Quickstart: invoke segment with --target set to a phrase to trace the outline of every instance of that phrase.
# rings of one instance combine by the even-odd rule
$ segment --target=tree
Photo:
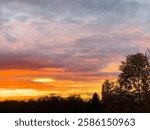
[[[98,94],[96,93],[95,92],[90,100],[90,108],[91,110],[89,111],[94,112],[102,112],[101,102]]]
[[[138,53],[134,55],[129,55],[126,57],[126,61],[123,61],[119,69],[122,71],[118,78],[118,82],[122,88],[126,91],[133,91],[138,93],[138,96],[140,102],[142,99],[142,94],[146,95],[145,96],[149,93],[150,87],[150,76],[149,78],[150,72],[150,67],[148,59],[148,57],[141,53]]]
[[[105,110],[105,112],[149,112],[150,110],[150,63],[150,51],[147,51],[149,52],[145,55],[141,53],[138,53],[133,55],[129,55],[127,56],[125,61],[122,61],[120,66],[119,68],[121,71],[116,82],[111,82],[113,81],[106,80],[102,86],[102,105]]]
[[[108,80],[107,80],[103,83],[102,88],[102,101],[104,109],[105,109],[110,102],[111,98],[110,100],[111,91],[113,87],[112,88],[112,83]]]
[[[100,102],[100,101],[99,97],[97,93],[94,93],[92,97],[91,102],[92,104],[96,104]]]

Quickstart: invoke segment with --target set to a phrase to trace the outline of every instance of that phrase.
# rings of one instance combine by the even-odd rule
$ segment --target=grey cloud
[[[102,35],[96,35],[84,38],[79,39],[74,43],[74,47],[78,49],[79,49],[80,52],[88,55],[91,56],[93,55],[96,56],[96,54],[99,54],[103,56],[111,55],[115,54],[116,55],[122,55],[126,54],[130,52],[134,52],[139,51],[139,46],[134,43],[136,39],[136,41],[141,39],[141,37],[139,36],[128,35],[118,34],[113,34],[112,36]],[[82,55],[85,57],[86,57],[86,55]]]
[[[10,68],[39,69],[45,67],[49,67],[64,68],[66,72],[80,72],[80,76],[103,76],[103,73],[97,73],[100,69],[104,68],[108,64],[112,62],[120,60],[120,56],[139,51],[141,46],[134,42],[141,40],[142,35],[138,34],[119,34],[115,33],[111,34],[113,30],[119,31],[118,26],[123,26],[122,30],[130,24],[139,24],[143,27],[148,27],[144,24],[148,19],[149,10],[150,5],[145,1],[142,2],[137,0],[136,1],[132,0],[0,0],[0,28],[1,30],[0,35],[6,39],[8,43],[0,43],[2,45],[0,49],[0,69]],[[18,39],[13,33],[13,27],[10,23],[14,22],[16,19],[23,23],[29,20],[29,22],[31,27],[36,27],[38,31],[42,34],[43,39],[52,39],[51,31],[47,30],[47,26],[51,23],[55,23],[57,25],[65,24],[63,32],[73,32],[76,30],[71,30],[70,24],[75,24],[77,28],[77,33],[80,33],[77,38],[74,38],[69,44],[60,42],[56,45],[55,41],[50,42],[46,40],[46,44],[37,36],[34,41],[33,45],[26,45],[26,43],[22,46],[13,51],[11,47],[14,42],[18,41]],[[91,32],[86,36],[82,36],[85,30]],[[23,44],[21,43],[14,43],[17,44]],[[8,46],[3,44],[9,44]],[[107,75],[113,75],[112,73]],[[80,28],[79,26],[83,26]],[[59,34],[57,37],[59,38]],[[20,41],[23,39],[19,39]]]
[[[130,35],[114,34],[111,36],[100,35],[92,36],[88,37],[79,39],[74,42],[71,47],[64,49],[64,53],[57,57],[64,60],[62,63],[63,63],[63,67],[66,67],[66,69],[74,71],[78,71],[87,72],[94,71],[95,73],[100,69],[104,68],[108,64],[112,62],[117,62],[121,60],[124,55],[125,57],[125,55],[138,52],[143,47],[139,45],[134,42],[142,39],[140,38],[143,36],[135,35]]]
[[[133,53],[139,51],[139,45],[134,43],[134,42],[139,40],[142,38],[138,35],[133,35],[112,34],[111,36],[109,35],[95,35],[78,39],[72,43],[66,46],[66,44],[62,45],[48,45],[36,44],[35,48],[33,48],[26,50],[16,50],[16,53],[8,51],[4,53],[5,52],[1,52],[1,56],[0,58],[1,64],[1,68],[6,67],[6,61],[7,61],[9,65],[14,67],[14,65],[18,66],[15,62],[19,63],[19,61],[22,65],[22,67],[29,68],[35,66],[35,68],[50,67],[66,68],[64,69],[67,71],[72,71],[81,72],[79,71],[85,72],[89,72],[94,71],[95,73],[100,69],[104,68],[108,63],[118,61],[122,56],[130,53],[131,52]],[[61,52],[57,52],[57,48],[61,50]],[[28,64],[30,66],[24,66],[24,64]]]
[[[121,0],[108,0],[110,1],[104,0],[75,0],[77,1],[71,0],[12,0],[14,1],[8,0],[1,0],[1,5],[7,16],[13,13],[16,14],[22,13],[29,14],[32,16],[44,17],[48,17],[53,18],[59,21],[71,22],[82,21],[80,22],[85,21],[92,17],[94,17],[101,20],[109,18],[112,22],[116,22],[125,19],[131,20],[130,18],[131,16],[136,17],[140,15],[141,17],[141,10],[146,9],[142,8],[144,4],[137,1]]]
[[[17,37],[16,39],[15,37],[11,35],[6,33],[5,35],[4,33],[4,36],[8,42],[13,43],[15,43],[17,41]]]

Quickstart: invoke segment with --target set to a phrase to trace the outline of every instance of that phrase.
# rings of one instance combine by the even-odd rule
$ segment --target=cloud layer
[[[112,64],[119,64],[125,55],[137,52],[138,51],[143,52],[150,47],[150,39],[149,22],[150,2],[146,0],[74,0],[0,0],[0,65],[0,69],[32,69],[53,68],[61,68],[70,73],[85,77],[89,75],[92,76],[115,75],[116,74],[104,68],[108,68]],[[74,76],[71,80],[77,80]],[[63,77],[67,79],[70,77]]]

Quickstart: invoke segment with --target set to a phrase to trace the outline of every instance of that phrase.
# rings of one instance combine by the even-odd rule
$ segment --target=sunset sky
[[[71,94],[81,94],[82,97],[90,97],[93,92],[97,92],[100,93],[101,85],[106,79],[115,79],[119,72],[118,67],[121,61],[124,60],[126,55],[138,52],[145,52],[146,48],[150,48],[150,0],[0,0],[0,100],[7,99],[25,99],[54,93],[63,96],[67,96]]]

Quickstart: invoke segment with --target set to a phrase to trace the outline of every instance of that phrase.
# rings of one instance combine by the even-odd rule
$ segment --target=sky
[[[124,60],[126,55],[140,52],[144,53],[150,46],[150,0],[0,0],[0,99],[9,98],[16,99],[24,99],[27,97],[34,97],[49,94],[53,94],[55,93],[64,96],[72,94],[80,94],[84,97],[88,97],[94,92],[100,92],[102,83],[107,79],[115,79],[119,73],[118,67],[123,59]]]

